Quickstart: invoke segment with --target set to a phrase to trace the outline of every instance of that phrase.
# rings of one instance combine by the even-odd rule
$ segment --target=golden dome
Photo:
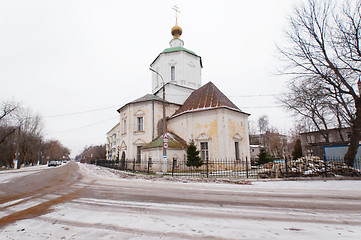
[[[182,33],[182,28],[180,27],[176,24],[171,30],[171,34],[173,35],[173,39],[175,39],[180,38],[180,37]]]

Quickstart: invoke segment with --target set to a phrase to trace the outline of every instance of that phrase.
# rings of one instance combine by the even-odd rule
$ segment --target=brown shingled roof
[[[196,90],[189,96],[180,109],[175,112],[172,117],[174,117],[187,112],[201,111],[206,110],[218,108],[227,108],[235,111],[242,112],[241,110],[226,97],[211,81],[203,86]]]

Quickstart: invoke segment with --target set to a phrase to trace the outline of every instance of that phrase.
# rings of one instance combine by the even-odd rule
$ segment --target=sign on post
[[[163,139],[167,139],[168,141],[168,136],[166,132],[165,132],[163,136]]]
[[[166,131],[163,136],[163,148],[166,149],[168,148],[168,136]]]

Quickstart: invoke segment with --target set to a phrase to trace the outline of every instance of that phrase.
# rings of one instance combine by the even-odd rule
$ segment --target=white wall
[[[185,101],[191,94],[194,90],[194,89],[189,88],[176,85],[170,83],[165,86],[165,93],[166,91],[165,97],[166,101],[168,101],[174,103],[180,104],[182,105]],[[155,94],[156,95],[161,98],[163,97],[163,91],[162,89]]]
[[[158,122],[162,119],[163,115],[163,107],[162,102],[156,101],[145,101],[147,102],[133,103],[128,105],[122,108],[120,112],[120,158],[124,150],[127,159],[132,159],[137,158],[137,146],[143,146],[151,141],[158,136],[157,131],[157,126]],[[172,104],[166,104],[166,116],[168,117],[172,115],[180,106]],[[137,117],[143,117],[144,131],[137,131]],[[126,131],[124,131],[124,120],[126,120]]]
[[[239,142],[239,155],[241,159],[245,160],[246,156],[249,160],[250,158],[248,124],[248,115],[243,113],[238,112],[223,108],[216,109],[183,114],[174,118],[169,120],[168,129],[172,131],[188,142],[190,139],[194,139],[200,151],[200,142],[208,142],[209,154],[209,159],[222,159],[226,158],[235,159],[235,142]]]
[[[198,89],[201,85],[201,70],[200,57],[196,56],[184,51],[179,51],[177,52],[165,53],[161,53],[155,62],[150,66],[155,70],[163,77],[165,83],[170,82],[171,80],[171,67],[175,65],[175,79],[174,83],[178,85],[185,86],[194,89]],[[152,92],[153,94],[157,91],[162,87],[162,80],[156,73],[152,72]]]

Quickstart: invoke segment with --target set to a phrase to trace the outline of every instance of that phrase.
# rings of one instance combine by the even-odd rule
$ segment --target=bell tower
[[[152,93],[158,96],[161,96],[161,90],[163,87],[163,79],[166,92],[166,100],[175,103],[182,104],[190,94],[201,86],[201,74],[202,64],[201,57],[192,51],[184,48],[184,41],[180,38],[183,32],[182,28],[178,26],[177,15],[179,12],[177,5],[173,8],[176,13],[176,25],[171,29],[172,39],[169,43],[169,47],[162,51],[150,65],[150,67],[160,74],[159,75],[153,72],[152,75]]]

